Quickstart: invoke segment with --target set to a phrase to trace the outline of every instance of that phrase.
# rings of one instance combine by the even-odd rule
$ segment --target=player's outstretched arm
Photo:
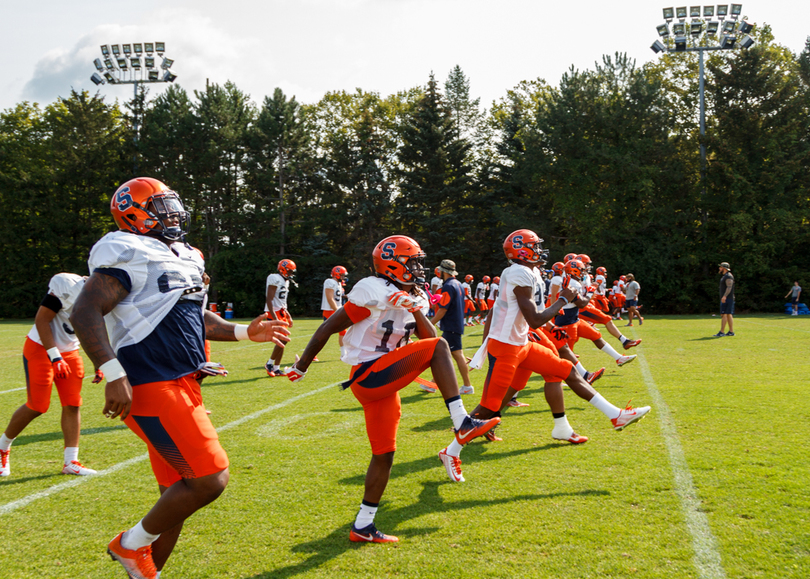
[[[290,380],[294,382],[302,379],[306,373],[309,366],[315,357],[325,346],[331,336],[349,328],[354,324],[342,306],[331,316],[318,327],[308,343],[304,351],[300,357],[296,356],[296,360],[291,369],[287,375]]]
[[[224,320],[212,312],[206,310],[204,316],[206,327],[206,337],[211,340],[218,341],[235,341],[249,339],[256,342],[272,342],[281,345],[280,338],[289,336],[286,322],[275,319],[268,319],[266,314],[262,314],[253,320],[249,325],[235,324]]]

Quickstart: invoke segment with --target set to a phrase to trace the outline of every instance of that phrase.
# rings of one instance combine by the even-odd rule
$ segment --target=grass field
[[[649,317],[642,327],[626,328],[628,336],[643,338],[636,361],[621,368],[586,342],[576,347],[588,369],[608,366],[604,377],[594,385],[613,404],[653,405],[651,415],[623,432],[614,432],[600,411],[566,391],[569,422],[591,441],[578,447],[550,439],[552,419],[544,400],[542,379],[533,377],[521,398],[529,408],[509,409],[499,430],[503,443],[472,442],[462,453],[465,483],[451,483],[435,454],[451,440],[449,416],[439,394],[425,394],[414,385],[402,390],[403,413],[393,474],[375,522],[382,531],[401,537],[397,545],[359,545],[348,542],[348,531],[362,498],[364,473],[370,457],[360,405],[336,384],[348,376],[334,337],[302,383],[267,378],[263,366],[270,348],[254,343],[214,343],[212,359],[224,363],[231,375],[205,380],[202,393],[231,462],[231,483],[221,499],[191,517],[162,578],[412,577],[685,578],[810,578],[810,472],[806,448],[810,433],[809,361],[810,318],[752,314],[735,319],[736,338],[709,338],[719,330],[719,319],[707,316]],[[33,422],[13,444],[11,476],[0,481],[0,532],[4,545],[0,578],[121,577],[124,573],[105,553],[106,542],[144,515],[158,496],[143,444],[120,423],[102,417],[103,386],[85,381],[80,461],[102,475],[82,478],[61,476],[62,450],[58,400],[55,391],[50,412]],[[26,397],[20,351],[31,321],[0,321],[0,429]],[[289,350],[301,352],[319,320],[297,320]],[[464,336],[469,356],[481,340],[481,326]],[[479,394],[485,373],[475,370],[472,382]],[[463,398],[469,411],[479,399],[473,395]]]

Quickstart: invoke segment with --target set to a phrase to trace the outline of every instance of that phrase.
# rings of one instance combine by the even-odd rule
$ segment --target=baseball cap
[[[726,269],[730,269],[730,266],[728,262],[721,262],[718,267],[721,267]]]

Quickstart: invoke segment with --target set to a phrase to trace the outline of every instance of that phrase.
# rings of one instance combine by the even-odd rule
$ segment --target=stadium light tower
[[[746,49],[754,45],[754,40],[748,35],[754,26],[744,20],[738,21],[742,13],[742,4],[730,4],[721,4],[708,6],[691,6],[689,10],[690,20],[687,26],[687,7],[663,8],[664,23],[656,27],[659,37],[650,48],[656,53],[665,52],[699,52],[699,88],[701,179],[702,189],[705,194],[706,148],[704,140],[705,134],[705,105],[704,52],[708,51],[733,49],[738,45]],[[677,17],[679,23],[669,25]],[[738,41],[738,33],[743,36]]]

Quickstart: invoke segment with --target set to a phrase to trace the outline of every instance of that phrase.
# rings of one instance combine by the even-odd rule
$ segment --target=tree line
[[[778,311],[786,288],[796,279],[804,286],[810,264],[810,40],[799,55],[778,44],[765,25],[751,50],[711,52],[706,67],[707,168],[703,177],[700,170],[697,55],[673,52],[640,67],[625,55],[605,56],[589,70],[569,70],[554,87],[539,79],[520,83],[486,109],[470,93],[470,81],[457,65],[441,83],[431,72],[426,84],[386,96],[362,90],[329,92],[315,104],[302,104],[278,88],[258,104],[232,83],[212,84],[192,95],[176,84],[154,99],[144,90],[126,104],[108,103],[102,95],[76,91],[43,108],[26,101],[0,113],[0,268],[0,317],[32,317],[51,275],[63,270],[87,275],[86,260],[92,243],[114,228],[108,201],[119,184],[136,175],[154,176],[178,191],[193,216],[189,242],[203,251],[212,281],[211,301],[233,304],[238,316],[250,316],[263,308],[264,280],[282,257],[297,262],[299,287],[290,293],[292,314],[317,314],[323,282],[334,265],[346,266],[352,283],[371,273],[370,252],[379,240],[394,233],[414,236],[427,253],[430,271],[444,258],[454,259],[461,274],[496,276],[506,266],[501,243],[508,233],[524,226],[538,231],[555,262],[568,252],[588,253],[596,265],[608,268],[609,281],[631,271],[642,284],[642,302],[649,313],[698,313],[717,308],[717,263],[729,260],[738,283],[737,310]]]

